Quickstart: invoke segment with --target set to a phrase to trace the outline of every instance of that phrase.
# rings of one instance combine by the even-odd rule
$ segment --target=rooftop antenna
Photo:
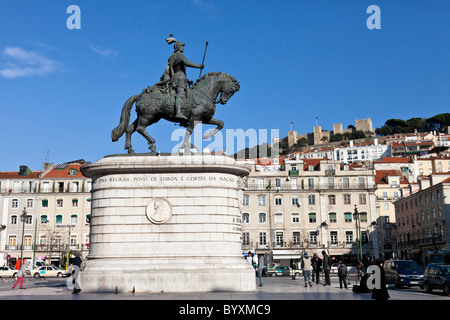
[[[50,150],[47,148],[45,148],[46,151],[44,161],[41,166],[41,170],[44,170],[45,166],[45,163],[49,163],[50,159],[49,161],[50,155]]]

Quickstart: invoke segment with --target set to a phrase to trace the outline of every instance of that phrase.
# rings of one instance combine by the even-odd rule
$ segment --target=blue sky
[[[50,0],[38,1],[18,0],[0,2],[0,134],[0,171],[18,170],[20,165],[27,165],[33,170],[40,170],[46,159],[55,164],[82,158],[94,162],[109,154],[123,153],[124,137],[113,143],[110,137],[111,131],[118,123],[123,103],[131,96],[158,81],[173,50],[164,40],[172,32],[177,40],[186,42],[185,56],[192,62],[201,63],[206,41],[209,42],[203,74],[214,71],[226,72],[240,81],[241,89],[224,105],[218,105],[215,117],[225,122],[225,129],[279,129],[279,136],[285,137],[293,121],[293,129],[300,133],[311,133],[317,119],[323,129],[332,130],[333,123],[342,123],[345,128],[357,119],[371,117],[375,129],[391,118],[429,117],[449,111],[450,85],[450,26],[448,22],[450,2],[446,0],[316,0],[287,0],[283,1],[253,0],[208,1],[204,0],[124,1]],[[180,128],[169,122],[161,121],[146,129],[156,140],[158,150],[169,153],[176,143],[170,139],[173,130]],[[381,30],[369,30],[366,25],[368,6],[375,4],[381,8]],[[71,16],[65,10],[73,4],[81,8],[81,30],[68,30],[66,20]],[[147,143],[135,132],[131,141],[136,152],[148,152]],[[188,69],[188,79],[197,80],[199,69]],[[137,116],[132,109],[132,120]]]

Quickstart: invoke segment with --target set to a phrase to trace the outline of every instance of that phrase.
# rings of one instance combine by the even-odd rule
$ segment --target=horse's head
[[[239,82],[233,77],[227,74],[223,73],[223,74],[225,81],[224,81],[222,90],[220,92],[220,96],[218,100],[219,104],[226,104],[229,99],[235,92],[239,91],[240,87]]]
[[[219,72],[213,72],[206,74],[193,85],[198,87],[200,91],[207,93],[213,101],[217,101],[217,103],[226,104],[229,99],[235,92],[239,91],[240,87],[239,82],[233,77],[225,73]]]

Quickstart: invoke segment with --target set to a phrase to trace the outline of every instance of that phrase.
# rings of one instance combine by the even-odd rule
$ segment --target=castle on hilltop
[[[296,131],[292,130],[288,132],[288,145],[292,146],[297,143],[298,139],[304,138],[308,141],[308,145],[312,145],[325,143],[330,141],[331,135],[350,133],[352,132],[352,128],[344,129],[343,130],[342,123],[333,124],[333,131],[323,131],[321,126],[317,125],[313,127],[313,132],[304,134],[298,135]],[[372,120],[369,118],[365,119],[355,119],[355,130],[364,132],[367,135],[375,135],[372,125]]]

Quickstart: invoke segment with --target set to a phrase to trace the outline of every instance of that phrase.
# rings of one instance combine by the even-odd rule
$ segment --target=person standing
[[[322,262],[321,260],[316,253],[313,254],[312,265],[313,270],[312,277],[312,281],[318,286],[320,282],[320,273],[322,266]]]
[[[26,270],[28,266],[31,263],[28,261],[26,261],[20,268],[19,272],[17,274],[17,279],[15,283],[12,288],[12,290],[15,290],[16,286],[20,283],[19,289],[24,289],[23,286],[24,278],[26,274]]]
[[[345,265],[343,265],[342,261],[339,261],[338,271],[338,275],[339,279],[340,289],[342,289],[344,283],[344,287],[347,289],[348,289],[347,284],[346,277],[347,279],[347,269]]]
[[[259,286],[262,287],[263,285],[262,274],[264,267],[264,255],[260,254],[258,256],[258,268],[257,266],[259,280],[260,282]]]
[[[330,273],[332,262],[332,261],[328,254],[327,254],[324,249],[322,252],[323,258],[323,266],[325,277],[325,282],[324,286],[329,286],[331,285],[330,278]]]
[[[309,253],[305,252],[302,261],[301,265],[302,267],[305,283],[305,287],[306,287],[309,285],[311,288],[313,283],[311,280],[311,270],[312,268],[311,259],[308,254]]]
[[[246,258],[247,262],[251,264],[250,265],[254,266],[253,265],[252,255],[250,251],[249,251]]]
[[[375,300],[376,301],[387,301],[390,296],[387,289],[386,284],[386,279],[384,270],[383,265],[379,260],[375,260],[374,264],[379,267],[380,275],[380,280],[381,284],[380,285],[380,289],[372,289],[371,296],[371,298]]]

